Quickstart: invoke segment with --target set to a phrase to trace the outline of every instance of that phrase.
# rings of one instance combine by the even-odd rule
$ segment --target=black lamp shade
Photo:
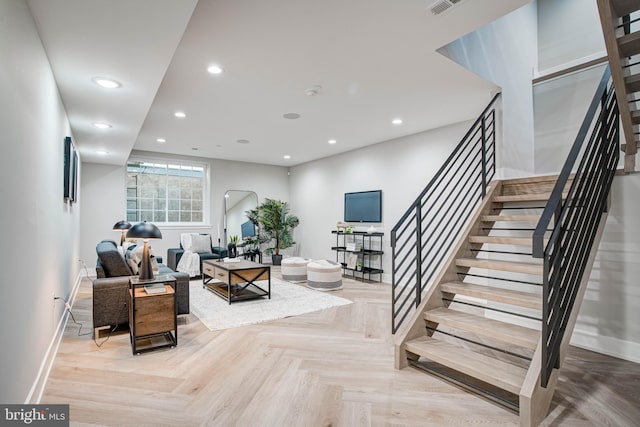
[[[119,221],[113,226],[113,230],[127,230],[131,228],[131,224],[129,222],[122,220],[123,221]]]
[[[161,239],[162,235],[159,229],[153,224],[145,221],[136,224],[127,231],[127,238],[140,239],[144,239],[143,254],[139,271],[139,280],[153,280],[153,273],[150,258],[150,252],[147,239]]]
[[[126,231],[131,228],[131,224],[124,220],[120,220],[122,221],[118,221],[113,227],[113,230],[119,231],[123,232],[121,234],[121,240],[120,244],[121,246],[124,244]]]
[[[160,230],[153,224],[145,221],[136,224],[130,228],[127,232],[126,237],[136,239],[162,239],[162,235]]]

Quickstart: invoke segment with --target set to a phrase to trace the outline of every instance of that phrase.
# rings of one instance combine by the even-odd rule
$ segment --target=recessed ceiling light
[[[190,148],[194,151],[198,151],[200,149],[196,147],[194,147]]]
[[[300,114],[296,113],[285,113],[284,115],[283,113],[283,118],[293,120],[297,119],[301,117]]]
[[[112,79],[101,77],[95,77],[91,80],[101,87],[111,89],[118,88],[122,85],[120,83]]]
[[[223,72],[222,68],[218,65],[214,65],[216,64],[209,66],[207,69],[208,72],[215,75],[220,74]]]
[[[332,139],[328,140],[328,143],[333,145],[334,144],[338,143],[337,142],[335,139]]]
[[[403,122],[403,120],[399,118],[396,118],[392,120],[392,124],[397,125],[401,125]]]
[[[238,139],[236,142],[240,144],[249,144],[250,142],[249,140],[245,139]]]
[[[186,117],[186,113],[185,113],[181,111],[178,111],[174,113],[174,116],[178,118],[184,118]]]
[[[289,159],[292,157],[289,155],[284,155],[283,158],[285,159]]]
[[[101,155],[105,155],[109,154],[109,152],[104,150],[98,150],[97,149],[96,154]]]
[[[164,138],[158,138],[156,141],[159,143],[165,143],[166,141],[166,139]]]
[[[92,124],[99,129],[108,129],[112,127],[111,125],[106,123],[100,122],[96,122]]]

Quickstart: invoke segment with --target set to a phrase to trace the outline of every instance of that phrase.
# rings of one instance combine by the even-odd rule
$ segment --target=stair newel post
[[[483,113],[481,120],[481,166],[482,170],[481,193],[481,200],[486,196],[487,178],[487,169],[486,146],[486,118]]]
[[[416,304],[416,308],[421,304],[422,279],[422,215],[421,210],[422,204],[417,202],[416,207],[416,268],[416,288],[415,290],[416,294],[415,298]]]

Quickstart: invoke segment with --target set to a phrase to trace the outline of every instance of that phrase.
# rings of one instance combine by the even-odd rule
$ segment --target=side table
[[[176,279],[170,275],[161,275],[149,280],[141,280],[136,276],[131,277],[129,281],[129,324],[131,345],[133,354],[138,355],[142,352],[154,350],[160,348],[177,346],[178,340],[176,305]],[[159,289],[161,293],[153,293]]]

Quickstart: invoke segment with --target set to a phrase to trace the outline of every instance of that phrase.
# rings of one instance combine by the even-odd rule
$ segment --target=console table
[[[258,298],[266,296],[270,299],[271,295],[271,289],[270,266],[257,263],[252,261],[244,260],[237,262],[223,262],[211,260],[203,261],[203,288],[207,289],[216,295],[228,301],[229,305],[233,302]],[[254,282],[267,280],[267,289],[265,289]]]

